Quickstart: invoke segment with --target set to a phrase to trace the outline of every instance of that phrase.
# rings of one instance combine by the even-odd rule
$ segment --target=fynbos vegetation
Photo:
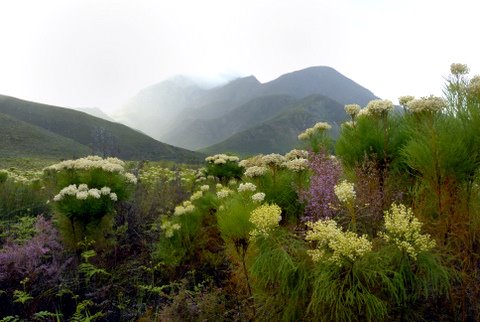
[[[479,185],[480,151],[480,84],[478,76],[469,79],[467,66],[453,63],[443,98],[401,96],[402,109],[395,110],[391,101],[373,100],[364,108],[354,104],[345,105],[346,120],[335,143],[329,136],[330,124],[321,121],[298,135],[303,146],[286,154],[257,155],[241,160],[235,155],[218,154],[206,158],[204,168],[143,162],[124,162],[118,159],[93,156],[54,164],[40,171],[0,170],[0,321],[357,321],[472,321],[480,319],[479,297],[480,193]]]

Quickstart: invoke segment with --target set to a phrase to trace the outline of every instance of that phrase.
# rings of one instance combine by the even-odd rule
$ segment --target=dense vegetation
[[[334,143],[329,134],[332,128],[328,123],[318,122],[298,135],[306,150],[293,150],[285,154],[258,155],[242,160],[232,155],[220,154],[208,157],[203,169],[146,162],[124,162],[115,158],[90,157],[53,164],[42,171],[2,170],[0,175],[0,317],[5,321],[311,321],[475,321],[480,319],[479,203],[480,137],[480,77],[469,78],[467,65],[453,64],[445,89],[445,97],[399,98],[405,113],[395,113],[391,101],[373,100],[363,109],[354,104],[344,106],[349,121],[342,125],[338,140]]]

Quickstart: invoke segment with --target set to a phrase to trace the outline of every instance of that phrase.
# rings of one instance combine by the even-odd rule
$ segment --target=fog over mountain
[[[300,104],[300,100],[312,95],[321,95],[341,105],[356,103],[363,106],[376,97],[372,92],[330,67],[317,66],[285,74],[270,82],[262,83],[253,76],[237,78],[223,85],[210,88],[206,88],[189,78],[180,76],[160,82],[141,91],[126,104],[118,115],[117,119],[134,128],[138,129],[163,142],[190,149],[200,149],[219,143],[240,132],[259,125],[284,112],[287,107],[294,108]]]

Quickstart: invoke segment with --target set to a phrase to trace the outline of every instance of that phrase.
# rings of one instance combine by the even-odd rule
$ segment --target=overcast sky
[[[70,107],[99,107],[111,113],[143,88],[176,74],[202,75],[206,77],[217,77],[221,75],[254,75],[263,83],[288,72],[318,65],[330,66],[372,91],[378,96],[396,101],[398,96],[410,94],[418,96],[433,94],[440,95],[444,77],[448,75],[450,62],[468,63],[472,74],[480,74],[480,50],[478,16],[480,6],[477,1],[407,0],[243,0],[239,1],[221,0],[130,0],[0,0],[0,93],[35,101]]]

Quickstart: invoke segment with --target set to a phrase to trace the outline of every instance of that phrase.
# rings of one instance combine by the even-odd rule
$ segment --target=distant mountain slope
[[[158,139],[171,128],[172,122],[183,110],[192,107],[192,102],[196,102],[207,91],[186,77],[179,76],[174,78],[166,80],[146,88],[141,91],[127,103],[125,105],[120,112],[114,115],[115,119],[127,125],[140,130],[157,139]]]
[[[282,95],[272,95],[253,99],[220,117],[212,119],[198,119],[194,120],[188,124],[188,132],[183,127],[179,127],[169,133],[164,139],[177,146],[188,146],[192,149],[199,149],[222,141],[238,132],[260,124],[265,121],[277,115],[298,101],[290,96]]]
[[[184,162],[194,162],[202,158],[200,154],[159,142],[147,136],[124,125],[103,120],[75,110],[31,102],[5,96],[0,96],[0,112],[27,123],[31,124],[89,147],[91,152],[101,155],[114,155],[124,159],[170,160]]]
[[[377,98],[373,93],[340,73],[331,67],[323,66],[316,66],[293,72],[283,75],[273,81],[263,84],[261,92],[264,95],[278,94],[280,93],[292,96],[298,98],[303,98],[310,95],[319,94],[330,98],[344,105],[355,103],[364,106],[370,101]]]
[[[142,131],[161,141],[191,149],[195,149],[222,140],[224,137],[213,137],[209,140],[210,134],[204,134],[205,141],[201,141],[205,131],[200,129],[208,125],[198,120],[210,120],[219,118],[254,99],[267,96],[284,95],[299,99],[312,95],[323,95],[344,104],[356,103],[364,106],[371,100],[377,98],[373,93],[330,67],[319,66],[308,68],[283,75],[272,81],[262,84],[253,76],[238,78],[224,85],[209,89],[203,89],[187,78],[181,77],[165,81],[141,91],[123,109],[123,118],[117,119]],[[190,132],[200,137],[193,139],[186,139]]]
[[[0,113],[0,157],[30,157],[34,156],[39,157],[72,158],[87,155],[91,152],[90,148],[71,139],[60,136],[37,126],[24,122],[2,113]]]
[[[205,153],[210,154],[229,152],[236,153],[243,156],[261,153],[284,153],[303,144],[297,138],[302,131],[320,121],[328,121],[332,126],[331,134],[334,136],[338,134],[340,124],[348,118],[344,111],[344,105],[337,102],[327,97],[319,95],[312,95],[300,101],[293,107],[286,110],[277,116],[259,125],[240,132],[222,142],[200,150]]]

